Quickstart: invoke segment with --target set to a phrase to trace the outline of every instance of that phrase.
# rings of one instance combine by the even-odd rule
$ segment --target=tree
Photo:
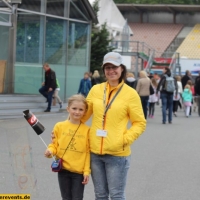
[[[110,46],[109,45],[111,41],[111,39],[109,39],[109,33],[106,27],[107,26],[105,22],[100,28],[97,28],[97,27],[94,23],[92,27],[91,44],[91,56],[90,67],[90,71],[98,70],[99,72],[101,69],[101,67],[104,55],[109,52],[113,50],[114,49]],[[96,0],[93,4],[93,8],[97,16],[99,9],[99,8],[98,4],[99,0]]]

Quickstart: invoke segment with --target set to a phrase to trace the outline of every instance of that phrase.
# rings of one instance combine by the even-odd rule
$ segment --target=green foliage
[[[112,41],[109,38],[109,33],[106,27],[106,23],[99,28],[99,29],[93,24],[91,39],[91,52],[90,71],[94,72],[92,71],[96,70],[101,71],[101,67],[104,55],[109,52],[113,50],[113,48],[108,44]],[[93,8],[97,15],[97,13],[99,9],[98,4],[98,0],[96,0],[93,5]]]
[[[200,4],[200,0],[114,0],[115,3],[128,3],[143,4],[188,4],[186,5],[191,4],[196,5]]]
[[[95,70],[101,70],[101,67],[104,55],[109,52],[113,50],[113,48],[109,46],[110,41],[112,41],[109,38],[109,33],[106,28],[106,22],[105,25],[104,23],[99,31],[94,30],[92,33],[91,42],[91,61],[90,68],[92,72]]]

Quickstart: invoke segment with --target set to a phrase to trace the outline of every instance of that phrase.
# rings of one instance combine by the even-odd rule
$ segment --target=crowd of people
[[[187,118],[192,113],[191,105],[196,103],[199,116],[200,114],[199,98],[194,97],[200,95],[200,74],[194,81],[189,71],[183,77],[177,76],[173,77],[169,68],[165,67],[162,75],[154,74],[148,75],[145,70],[140,71],[138,79],[135,78],[133,73],[127,71],[126,67],[122,61],[122,57],[119,53],[111,52],[104,55],[102,69],[106,82],[101,77],[96,69],[92,75],[86,72],[80,82],[78,93],[69,98],[67,109],[69,116],[65,121],[57,123],[54,127],[51,135],[52,141],[44,153],[45,157],[53,157],[62,161],[61,169],[58,172],[58,181],[62,198],[64,200],[71,200],[73,199],[82,200],[84,195],[84,186],[88,183],[90,172],[91,174],[94,187],[95,199],[98,200],[108,199],[115,200],[125,200],[125,189],[128,171],[130,166],[131,154],[131,146],[134,142],[144,131],[146,127],[147,118],[154,118],[156,104],[160,105],[160,99],[162,103],[162,123],[166,124],[167,120],[171,125],[173,116],[177,117],[177,113],[178,107],[183,107]],[[54,72],[45,66],[45,82],[39,91],[48,99],[48,107],[56,87],[56,83],[47,85],[49,76],[54,78]],[[84,123],[92,116],[91,126],[89,127]],[[131,125],[130,128],[126,128],[129,121]],[[48,95],[44,95],[44,91],[49,91]]]
[[[130,72],[127,76],[126,83],[137,91],[141,99],[141,101],[145,118],[149,117],[150,118],[154,118],[155,110],[155,104],[159,105],[161,99],[162,115],[162,123],[166,124],[167,120],[170,125],[172,122],[173,116],[176,117],[178,116],[177,112],[179,107],[181,109],[183,108],[185,112],[185,116],[188,118],[192,114],[192,110],[195,111],[198,107],[198,114],[200,117],[200,74],[195,78],[191,75],[190,71],[187,70],[184,76],[173,76],[169,68],[165,67],[162,74],[152,73],[148,74],[144,71],[140,71],[138,80],[134,79],[134,84],[131,85],[129,79],[130,76],[134,78],[134,74],[130,75]],[[153,87],[154,92],[151,95],[150,92],[151,92],[150,87]]]

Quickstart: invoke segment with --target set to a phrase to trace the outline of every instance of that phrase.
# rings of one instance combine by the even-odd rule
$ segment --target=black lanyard
[[[104,104],[105,108],[103,117],[103,121],[102,124],[104,129],[104,127],[105,117],[108,110],[115,99],[121,90],[124,84],[122,84],[122,85],[118,90],[110,102],[110,103],[105,106],[106,102],[106,86],[105,84],[104,93]]]

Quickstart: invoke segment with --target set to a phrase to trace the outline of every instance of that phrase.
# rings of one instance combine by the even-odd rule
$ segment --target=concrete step
[[[33,101],[43,101],[46,99],[41,95],[25,95],[21,94],[23,95],[19,94],[1,94],[0,97],[0,101],[3,101],[1,102],[6,101],[28,101],[26,100]]]
[[[35,114],[40,113],[41,115],[43,114],[47,114],[49,113],[44,112],[44,111],[47,107],[47,103],[44,101],[46,100],[43,96],[39,95],[18,95],[13,94],[9,95],[5,94],[7,95],[2,94],[4,95],[0,95],[0,119],[18,118],[23,116],[23,111],[28,109]],[[49,114],[55,113],[57,113],[66,112],[66,108],[67,104],[65,102],[61,110],[59,105],[57,102],[56,106],[52,106],[51,108],[51,112]]]

